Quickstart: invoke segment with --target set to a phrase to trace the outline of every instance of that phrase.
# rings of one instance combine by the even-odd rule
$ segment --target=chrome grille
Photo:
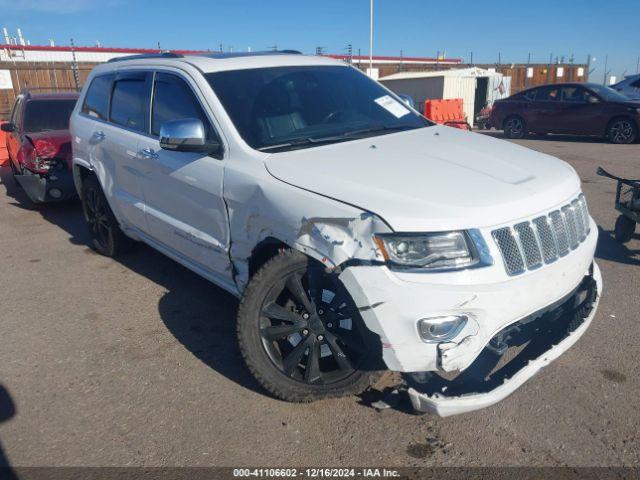
[[[539,217],[533,220],[540,242],[540,246],[544,257],[544,262],[548,264],[558,259],[558,251],[555,239],[547,217]]]
[[[522,222],[514,226],[514,229],[517,233],[520,243],[526,264],[528,269],[534,269],[542,266],[542,260],[541,253],[536,236],[530,222]]]
[[[512,276],[523,273],[527,270],[532,270],[553,262],[574,250],[585,240],[590,231],[590,222],[585,196],[581,195],[568,204],[546,215],[537,217],[530,221],[520,222],[512,226],[503,227],[492,231],[492,235],[501,253],[507,273]]]
[[[514,275],[525,272],[525,268],[518,244],[514,236],[510,227],[505,227],[494,231],[493,230],[492,235],[499,247],[507,270],[512,275]]]
[[[548,216],[550,216],[558,250],[558,252],[561,257],[567,255],[569,252],[569,247],[565,223],[562,214],[558,211],[554,211]]]

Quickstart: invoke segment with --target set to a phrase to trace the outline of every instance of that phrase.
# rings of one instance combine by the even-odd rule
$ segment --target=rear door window
[[[568,103],[584,103],[587,101],[586,96],[586,90],[580,87],[576,86],[567,86],[562,88],[562,101]]]
[[[94,78],[87,91],[82,108],[83,113],[92,117],[104,120],[106,120],[108,115],[109,96],[114,75],[111,74],[107,75],[102,75]]]
[[[146,133],[148,132],[148,115],[151,91],[150,80],[151,74],[144,72],[136,72],[130,73],[129,72],[116,75],[112,91],[109,120],[114,123],[135,131]]]
[[[535,101],[560,101],[560,88],[553,86],[546,86],[539,88],[536,92],[536,96]]]
[[[205,128],[206,137],[210,140],[216,137],[212,127],[202,107],[188,84],[182,79],[175,75],[163,73],[157,73],[155,79],[154,95],[152,117],[152,124],[151,133],[155,136],[159,136],[160,129],[163,123],[169,121],[190,118],[195,118],[201,120]]]

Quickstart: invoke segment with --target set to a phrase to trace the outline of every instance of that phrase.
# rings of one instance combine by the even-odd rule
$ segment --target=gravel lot
[[[272,399],[260,390],[244,368],[235,345],[234,319],[238,302],[231,296],[144,245],[117,261],[98,256],[86,246],[87,236],[78,203],[33,208],[14,183],[7,168],[0,170],[0,291],[0,386],[0,462],[16,466],[70,465],[155,466],[321,466],[634,465],[640,465],[640,378],[636,376],[640,354],[640,235],[624,248],[610,237],[617,214],[613,208],[615,182],[594,175],[598,164],[622,176],[640,177],[640,145],[622,146],[568,137],[547,137],[520,141],[526,146],[567,160],[581,175],[591,212],[601,229],[597,255],[604,276],[605,292],[593,325],[577,345],[507,400],[483,411],[445,419],[410,414],[407,406],[379,412],[367,406],[367,400],[354,397],[299,406]]]

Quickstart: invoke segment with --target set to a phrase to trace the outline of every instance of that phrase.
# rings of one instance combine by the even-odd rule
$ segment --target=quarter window
[[[109,95],[113,77],[113,75],[103,75],[95,78],[93,80],[89,87],[83,103],[82,112],[88,115],[100,119],[105,120],[107,119],[109,100]]]
[[[148,129],[147,124],[148,110],[150,95],[150,88],[147,73],[136,73],[134,74],[125,74],[117,77],[114,83],[111,101],[110,121],[114,123],[139,132],[147,132]]]
[[[215,137],[210,123],[199,102],[186,82],[177,76],[163,73],[156,74],[152,118],[152,134],[158,136],[163,123],[168,121],[189,118],[196,118],[201,120],[205,128],[207,139],[214,139]]]

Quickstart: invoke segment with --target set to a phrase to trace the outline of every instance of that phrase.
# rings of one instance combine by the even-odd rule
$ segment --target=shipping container
[[[396,93],[410,95],[418,105],[423,105],[425,100],[432,99],[448,99],[459,98],[463,100],[463,108],[467,122],[473,125],[476,117],[480,110],[497,99],[506,97],[510,95],[511,79],[499,73],[493,72],[475,67],[469,68],[427,72],[404,72],[384,77],[379,80],[382,84]]]

